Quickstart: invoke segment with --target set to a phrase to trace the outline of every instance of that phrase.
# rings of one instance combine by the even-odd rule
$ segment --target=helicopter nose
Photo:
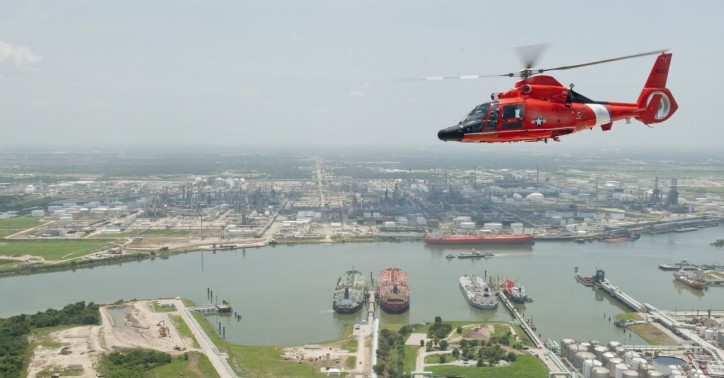
[[[459,125],[455,125],[441,130],[438,133],[438,138],[443,141],[461,141],[464,135],[463,130]]]

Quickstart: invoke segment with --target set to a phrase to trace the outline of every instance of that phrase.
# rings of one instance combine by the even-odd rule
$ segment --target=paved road
[[[211,363],[221,378],[236,378],[238,377],[227,363],[225,357],[222,357],[218,350],[192,315],[181,300],[176,300],[175,303],[177,309],[181,315],[199,344],[203,353],[208,357]]]

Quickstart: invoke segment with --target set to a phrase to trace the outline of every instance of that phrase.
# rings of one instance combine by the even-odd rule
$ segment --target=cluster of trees
[[[91,302],[87,304],[82,301],[77,303],[67,305],[61,310],[51,309],[31,315],[23,314],[0,320],[0,377],[6,377],[11,378],[24,376],[23,368],[28,346],[28,335],[32,329],[64,325],[80,324],[84,325],[99,324],[100,320],[99,306]]]
[[[446,338],[451,333],[452,329],[451,324],[447,323],[443,323],[441,316],[436,316],[432,325],[431,325],[427,335],[428,337],[434,339],[436,344],[441,340]]]
[[[404,326],[396,333],[386,329],[380,330],[379,337],[379,343],[377,351],[377,358],[378,362],[373,366],[374,371],[379,375],[385,377],[402,377],[404,374],[404,365],[405,351],[404,347],[405,341],[413,330],[411,326]]]
[[[470,360],[477,361],[477,366],[491,366],[502,359],[512,363],[516,361],[516,354],[512,352],[506,352],[498,343],[491,341],[486,343],[484,340],[472,340],[462,339],[460,343],[460,348],[454,348],[452,351],[452,356],[457,359]]]
[[[99,370],[106,376],[111,377],[117,377],[140,378],[145,377],[148,371],[158,366],[173,362],[169,354],[153,350],[143,349],[132,349],[123,351],[113,352],[102,357]]]

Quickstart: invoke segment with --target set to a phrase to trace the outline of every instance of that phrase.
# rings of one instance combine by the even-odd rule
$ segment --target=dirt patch
[[[493,325],[475,325],[475,326],[463,329],[462,337],[466,339],[489,340],[491,335],[495,333],[495,329]]]
[[[158,313],[152,311],[152,301],[139,301],[116,306],[106,306],[100,308],[102,322],[101,326],[85,326],[69,328],[51,333],[45,346],[38,346],[34,352],[29,365],[28,376],[34,377],[41,372],[59,372],[70,367],[82,368],[82,375],[75,375],[82,377],[96,377],[96,368],[101,354],[120,348],[135,348],[154,349],[174,355],[179,355],[189,350],[199,351],[185,342],[176,329],[169,317],[170,314],[178,315],[178,311]],[[113,308],[117,315],[122,312],[117,323],[109,311]]]

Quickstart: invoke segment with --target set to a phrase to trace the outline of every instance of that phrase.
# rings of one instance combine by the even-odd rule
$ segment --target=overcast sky
[[[543,43],[550,44],[537,66],[553,67],[665,48],[674,52],[668,83],[680,107],[669,121],[650,129],[640,123],[616,123],[610,133],[596,130],[563,137],[558,145],[609,147],[666,147],[693,148],[721,146],[724,132],[721,102],[724,26],[724,1],[640,1],[577,2],[573,1],[343,1],[0,1],[0,146],[85,144],[96,145],[255,145],[336,144],[405,146],[440,146],[445,149],[517,149],[521,144],[467,145],[437,141],[437,130],[456,123],[477,104],[489,100],[490,93],[512,88],[514,78],[435,82],[398,82],[400,78],[440,75],[499,74],[522,68],[515,47]],[[554,73],[562,84],[576,83],[576,91],[596,100],[635,102],[656,57],[647,57]],[[534,148],[555,149],[560,147],[540,144]]]

